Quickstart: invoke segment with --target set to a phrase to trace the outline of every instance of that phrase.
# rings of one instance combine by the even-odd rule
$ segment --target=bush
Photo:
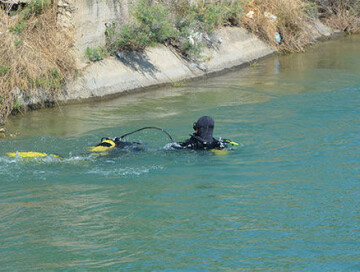
[[[123,25],[120,28],[116,23],[108,24],[105,32],[107,49],[112,55],[117,51],[142,51],[148,46],[158,43],[163,43],[168,40],[178,37],[178,32],[171,21],[169,8],[165,4],[149,5],[147,1],[141,0],[138,3],[132,6],[132,13],[134,20],[132,23]]]
[[[142,27],[135,25],[124,25],[118,30],[120,31],[113,36],[111,44],[108,44],[108,49],[113,55],[117,51],[141,51],[145,49],[145,47],[149,46],[153,44],[149,36],[149,31],[147,27]]]
[[[146,47],[159,43],[169,43],[173,45],[183,54],[188,57],[192,57],[199,56],[202,48],[201,41],[195,43],[189,42],[190,36],[200,33],[212,33],[218,26],[226,24],[234,25],[239,23],[239,19],[243,9],[243,2],[226,0],[214,2],[203,1],[195,4],[191,4],[186,0],[177,0],[166,3],[161,1],[151,5],[145,0],[140,0],[132,6],[131,14],[133,15],[133,22],[119,27],[116,22],[107,25],[105,34],[106,38],[106,46],[108,51],[113,55],[117,51],[143,51]]]
[[[170,9],[164,4],[158,3],[160,4],[149,5],[147,0],[140,0],[137,4],[132,10],[132,14],[134,17],[138,26],[145,28],[144,31],[148,32],[151,42],[162,43],[167,40],[178,36],[178,33],[171,21],[170,13]]]

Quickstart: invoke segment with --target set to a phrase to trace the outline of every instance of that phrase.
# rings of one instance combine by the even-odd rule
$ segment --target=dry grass
[[[72,55],[71,49],[73,41],[71,34],[63,30],[57,23],[57,4],[55,2],[49,6],[40,14],[32,14],[24,19],[21,15],[13,16],[6,15],[4,11],[0,10],[0,45],[0,118],[0,122],[3,123],[6,117],[12,110],[17,100],[18,90],[24,95],[30,97],[35,94],[34,90],[42,89],[50,96],[54,97],[66,80],[71,77],[75,69],[75,64]]]
[[[252,19],[245,16],[242,17],[242,22],[251,32],[275,46],[278,46],[281,51],[304,51],[305,47],[311,43],[311,37],[307,25],[309,24],[310,20],[305,11],[303,2],[299,0],[269,0],[265,1],[261,0],[250,0],[247,4],[245,10],[245,14],[251,11],[255,12]],[[274,37],[276,32],[280,33],[283,41],[279,46]],[[275,15],[277,19],[269,18],[270,14]]]
[[[341,30],[350,33],[360,33],[360,1],[356,0],[345,0],[341,1],[333,0],[329,0],[328,5],[324,6],[321,1],[317,1],[316,1],[323,12],[322,15],[326,24],[333,28]]]
[[[342,10],[328,18],[324,20],[326,24],[330,26],[332,28],[341,30],[350,33],[360,33],[360,18],[357,16],[349,16],[346,11],[347,10]]]

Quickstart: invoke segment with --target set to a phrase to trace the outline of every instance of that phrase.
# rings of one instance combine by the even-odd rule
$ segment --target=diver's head
[[[193,126],[194,130],[196,130],[198,136],[200,137],[207,142],[211,142],[213,141],[213,137],[214,121],[211,117],[207,116],[203,116],[196,122],[195,122]]]

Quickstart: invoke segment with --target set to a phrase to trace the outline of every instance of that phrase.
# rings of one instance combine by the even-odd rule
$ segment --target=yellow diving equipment
[[[211,151],[215,153],[217,155],[227,155],[229,152],[230,151],[226,148],[219,149],[215,148],[214,148],[209,151]],[[222,140],[223,143],[227,143],[232,145],[235,146],[239,146],[239,144],[235,142],[228,139],[222,139]]]
[[[97,145],[93,147],[91,147],[87,150],[90,152],[102,153],[108,151],[116,146],[115,142],[111,139],[107,138],[106,139],[102,139],[100,144]]]
[[[235,142],[228,139],[224,139],[225,142],[230,144],[234,146],[239,146],[239,144]]]
[[[229,150],[225,149],[211,149],[210,151],[214,152],[216,155],[227,155],[229,152]]]
[[[53,154],[49,154],[38,152],[10,152],[5,154],[9,157],[13,157],[13,158],[17,157],[22,158],[41,158],[48,157],[48,156],[60,159],[64,159],[61,156]]]

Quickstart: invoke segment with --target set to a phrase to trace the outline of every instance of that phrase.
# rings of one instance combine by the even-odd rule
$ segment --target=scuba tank
[[[105,155],[109,154],[109,152],[115,148],[122,149],[131,149],[135,151],[142,151],[143,147],[141,143],[137,142],[130,142],[125,140],[124,138],[128,136],[147,129],[153,129],[161,131],[168,136],[171,141],[174,142],[174,141],[170,134],[164,130],[160,128],[156,127],[145,127],[141,128],[125,134],[119,137],[113,138],[115,139],[107,138],[102,138],[100,142],[100,143],[95,146],[88,149],[88,151],[94,154]]]

